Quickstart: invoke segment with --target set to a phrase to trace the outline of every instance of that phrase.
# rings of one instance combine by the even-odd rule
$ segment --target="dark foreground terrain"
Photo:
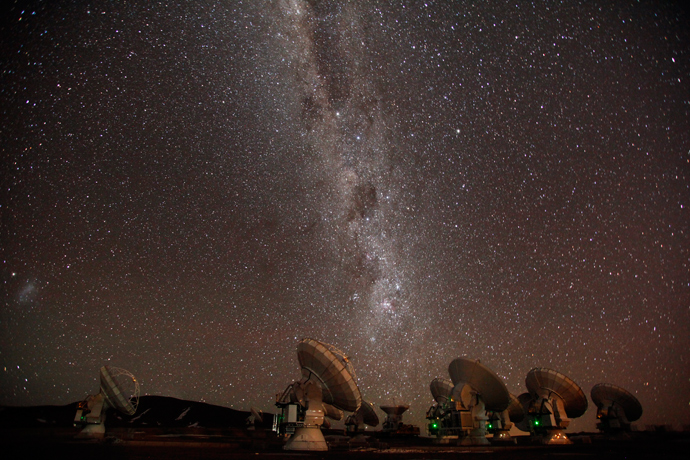
[[[169,432],[158,429],[133,432],[115,430],[101,440],[74,439],[75,431],[41,429],[9,429],[0,434],[0,452],[11,455],[4,458],[97,459],[101,460],[118,459],[142,460],[147,459],[185,460],[192,459],[345,459],[349,460],[392,459],[513,459],[535,460],[544,459],[690,459],[690,435],[680,433],[650,434],[623,441],[608,441],[595,436],[583,436],[587,441],[565,446],[537,446],[529,444],[527,438],[520,439],[518,445],[506,447],[479,447],[435,446],[426,438],[415,438],[388,440],[378,440],[371,438],[367,444],[356,446],[349,444],[344,437],[338,437],[328,452],[287,452],[282,449],[282,443],[270,432],[257,431],[252,433],[224,433],[196,430]]]
[[[121,459],[135,460],[152,459],[179,460],[198,459],[337,459],[358,460],[381,459],[513,459],[520,460],[563,459],[690,459],[690,432],[634,432],[624,440],[613,441],[598,434],[570,434],[573,444],[564,446],[544,446],[531,444],[529,437],[516,437],[517,445],[477,447],[437,446],[428,437],[387,437],[375,431],[361,443],[350,439],[340,429],[325,432],[330,448],[329,452],[287,452],[282,449],[284,441],[278,438],[272,430],[272,414],[265,414],[262,422],[249,423],[250,413],[222,407],[164,397],[150,396],[141,398],[137,413],[133,417],[111,412],[106,419],[106,436],[99,440],[75,438],[81,429],[73,426],[76,403],[64,406],[0,407],[0,451],[5,458],[94,459],[98,460]]]

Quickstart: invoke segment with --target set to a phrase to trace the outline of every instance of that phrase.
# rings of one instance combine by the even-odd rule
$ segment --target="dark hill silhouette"
[[[199,402],[183,400],[162,396],[142,396],[139,401],[138,410],[133,416],[122,414],[113,409],[109,409],[106,419],[106,427],[126,427],[130,428],[145,427],[164,427],[179,428],[188,427],[211,428],[221,428],[225,427],[242,428],[246,427],[250,412]],[[19,407],[8,406],[0,407],[0,428],[27,428],[53,426],[58,427],[72,427],[77,408],[77,402],[62,406],[41,406]],[[258,428],[271,429],[273,414],[264,414],[262,423],[258,422],[254,425]]]

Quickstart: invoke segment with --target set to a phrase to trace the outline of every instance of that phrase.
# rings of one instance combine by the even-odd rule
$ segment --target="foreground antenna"
[[[512,425],[508,411],[512,401],[511,396],[500,377],[478,361],[463,357],[452,360],[448,369],[452,382],[444,379],[436,379],[431,383],[430,388],[436,402],[427,412],[429,434],[436,436],[435,442],[444,444],[456,439],[459,445],[484,445],[489,443],[486,437],[487,431],[494,433],[494,441],[512,441],[508,433]]]
[[[306,337],[298,344],[297,353],[303,379],[288,386],[284,392],[277,396],[276,404],[282,411],[273,425],[279,432],[289,437],[284,450],[324,451],[329,449],[321,430],[324,423],[324,415],[338,419],[342,418],[342,410],[353,412],[357,411],[362,403],[361,393],[356,384],[353,370],[348,358],[340,350],[330,345]]]
[[[133,415],[137,410],[140,390],[137,380],[130,372],[120,368],[112,368],[104,365],[100,370],[100,394],[90,396],[84,401],[78,404],[74,421],[74,425],[84,427],[77,437],[86,437],[99,438],[105,435],[105,421],[107,409],[112,407],[124,414]]]
[[[529,392],[518,397],[527,416],[525,421],[518,425],[520,429],[531,432],[533,436],[545,444],[570,444],[571,442],[565,434],[565,429],[569,426],[571,419],[583,416],[588,406],[587,399],[580,387],[568,377],[554,370],[543,368],[534,368],[528,373],[525,382]]]

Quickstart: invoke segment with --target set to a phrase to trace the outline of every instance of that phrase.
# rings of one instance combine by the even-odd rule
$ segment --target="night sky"
[[[166,395],[247,410],[252,406],[275,412],[274,395],[300,377],[295,346],[305,336],[336,345],[351,357],[364,398],[377,404],[410,403],[405,422],[420,424],[433,400],[428,386],[457,356],[475,357],[502,377],[512,394],[525,392],[525,374],[534,367],[550,367],[574,379],[588,396],[595,383],[613,383],[636,395],[645,410],[638,424],[690,424],[690,16],[675,2],[493,2],[489,5],[446,1],[251,1],[215,2],[20,1],[5,7],[0,19],[1,217],[0,405],[68,404],[98,392],[98,368],[106,364],[131,370],[141,383],[142,394]],[[596,407],[591,407],[569,430],[594,429]]]

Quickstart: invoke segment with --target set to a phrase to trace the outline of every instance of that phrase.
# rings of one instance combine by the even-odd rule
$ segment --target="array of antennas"
[[[523,431],[531,433],[536,441],[549,444],[565,444],[570,442],[565,433],[572,419],[584,415],[588,405],[587,399],[579,386],[568,377],[554,370],[543,368],[533,368],[527,375],[525,382],[528,391],[517,397],[509,393],[501,379],[477,360],[458,358],[449,365],[450,380],[438,378],[431,382],[430,389],[435,402],[427,412],[429,434],[436,436],[439,443],[457,442],[462,445],[475,445],[488,444],[487,433],[493,434],[492,442],[496,443],[512,441],[509,432],[513,425]],[[641,405],[633,395],[621,388],[611,384],[598,384],[592,390],[592,399],[598,407],[597,417],[600,421],[597,427],[603,431],[610,431],[630,429],[630,422],[638,419],[642,413]]]
[[[510,393],[501,379],[479,361],[462,357],[453,360],[448,367],[450,379],[438,378],[432,380],[429,388],[436,403],[427,410],[428,432],[441,443],[456,442],[461,445],[488,445],[487,434],[493,434],[492,441],[497,443],[512,441],[509,432],[514,425],[543,443],[558,444],[570,442],[565,434],[572,418],[580,417],[587,411],[588,401],[580,387],[568,377],[552,369],[534,368],[526,376],[527,391],[517,397]],[[284,391],[276,396],[276,404],[282,411],[274,417],[274,430],[287,437],[286,450],[329,450],[320,428],[330,426],[329,420],[343,420],[344,412],[350,412],[345,421],[349,434],[362,432],[367,424],[375,428],[380,422],[372,403],[363,400],[357,384],[355,371],[346,354],[332,345],[307,338],[299,342],[297,352],[303,378],[288,385]],[[137,410],[140,390],[136,378],[127,370],[105,366],[100,369],[100,392],[78,404],[74,425],[83,427],[80,437],[100,437],[104,435],[107,409],[111,408],[132,416]],[[605,432],[630,431],[630,424],[642,416],[642,407],[637,398],[624,389],[613,384],[601,383],[592,388],[591,397],[597,408],[598,429]],[[418,428],[402,424],[402,415],[410,406],[402,405],[380,406],[387,415],[382,432],[412,434],[419,434]],[[252,426],[264,416],[253,407],[247,424]]]

